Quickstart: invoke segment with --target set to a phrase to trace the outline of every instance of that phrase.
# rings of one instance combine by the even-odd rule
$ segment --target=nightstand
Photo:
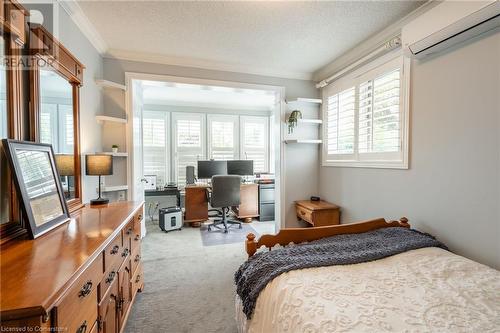
[[[340,222],[340,208],[334,204],[323,201],[319,201],[301,200],[295,202],[296,208],[296,213],[298,218],[307,222],[315,227],[321,226],[334,225],[338,225]]]

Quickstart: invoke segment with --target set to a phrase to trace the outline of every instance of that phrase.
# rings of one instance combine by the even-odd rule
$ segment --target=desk
[[[208,220],[208,203],[206,191],[209,186],[207,185],[191,185],[185,187],[185,211],[184,222],[191,223],[198,223]],[[258,208],[258,184],[241,184],[240,191],[241,204],[236,207],[231,207],[239,219],[245,219],[246,222],[250,222],[253,217],[259,217]]]

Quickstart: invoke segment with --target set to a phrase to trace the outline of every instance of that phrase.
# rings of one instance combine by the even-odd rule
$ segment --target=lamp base
[[[97,198],[99,199],[94,199],[90,200],[90,204],[91,206],[98,205],[104,205],[109,203],[109,199],[103,198]]]

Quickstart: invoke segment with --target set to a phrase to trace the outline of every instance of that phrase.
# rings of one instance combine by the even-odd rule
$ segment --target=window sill
[[[322,167],[338,167],[361,168],[366,168],[387,169],[409,169],[408,161],[356,161],[348,160],[342,161],[337,160],[337,161],[322,161]]]

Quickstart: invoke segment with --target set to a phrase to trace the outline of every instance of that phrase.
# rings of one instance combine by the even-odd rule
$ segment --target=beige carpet
[[[148,232],[142,243],[142,255],[144,268],[145,288],[143,292],[138,294],[130,314],[125,332],[157,333],[164,332],[236,332],[234,303],[235,287],[233,281],[233,275],[239,266],[246,258],[243,243],[212,246],[203,246],[199,228],[184,228],[180,231],[164,233],[157,226],[147,222]]]

